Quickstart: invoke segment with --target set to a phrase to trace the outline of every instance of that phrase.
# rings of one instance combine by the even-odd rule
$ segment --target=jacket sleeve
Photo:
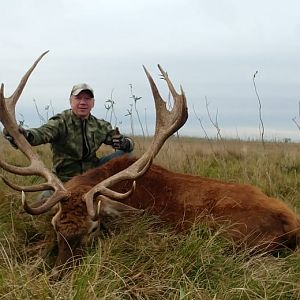
[[[65,125],[63,119],[60,114],[57,115],[49,119],[47,123],[38,128],[33,128],[28,130],[29,134],[29,136],[28,140],[30,144],[34,146],[42,144],[51,143],[55,140],[59,138],[65,128]]]

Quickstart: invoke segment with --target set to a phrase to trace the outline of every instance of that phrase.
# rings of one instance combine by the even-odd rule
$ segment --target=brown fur
[[[178,229],[184,229],[197,222],[204,222],[211,227],[227,224],[225,228],[225,234],[234,241],[237,245],[249,248],[253,251],[264,251],[273,252],[286,248],[295,249],[300,238],[300,221],[294,212],[281,200],[267,196],[254,186],[225,182],[204,177],[172,172],[152,163],[150,168],[136,183],[136,190],[132,195],[121,203],[109,200],[101,204],[100,218],[107,215],[120,216],[130,213],[140,213],[141,211],[135,209],[143,209],[152,214],[158,215],[162,220],[172,224]],[[92,222],[87,212],[87,208],[82,196],[98,183],[132,164],[136,159],[123,156],[110,161],[101,167],[89,171],[82,175],[75,177],[64,185],[71,192],[71,196],[59,202],[59,210],[52,220],[57,236],[59,253],[52,274],[53,279],[59,278],[63,273],[63,269],[73,263],[73,259],[81,255],[82,248],[99,230],[99,222]],[[120,192],[126,192],[131,188],[132,182],[125,181],[111,188]]]
[[[185,228],[196,221],[208,221],[212,226],[218,223],[230,223],[226,234],[238,243],[244,243],[250,247],[255,247],[259,250],[273,251],[284,247],[295,248],[300,234],[300,223],[298,218],[287,205],[280,200],[267,196],[254,186],[225,182],[198,176],[172,172],[153,164],[144,176],[137,180],[136,190],[132,196],[122,202],[128,205],[137,208],[147,209],[149,212],[160,216],[162,220],[172,223],[181,228]],[[67,183],[65,187],[74,192],[84,190],[95,185],[102,180],[124,169],[134,162],[134,158],[122,157],[111,161],[103,166],[76,177]],[[130,188],[131,182],[123,182],[113,189],[125,192]],[[73,215],[78,223],[82,217]],[[83,214],[87,214],[84,206],[80,210]],[[77,208],[70,210],[78,214]],[[71,208],[74,203],[72,199]]]

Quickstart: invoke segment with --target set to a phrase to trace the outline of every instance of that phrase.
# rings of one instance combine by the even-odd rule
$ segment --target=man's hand
[[[129,149],[130,145],[130,141],[124,137],[124,136],[120,134],[115,134],[117,135],[112,136],[112,146],[114,149],[126,151]]]
[[[3,130],[3,134],[6,140],[7,139],[9,141],[12,146],[16,149],[18,149],[18,147],[15,142],[14,138],[10,135],[6,129],[5,127]],[[26,139],[28,139],[29,133],[28,131],[23,128],[24,127],[19,126],[19,132],[23,134]]]

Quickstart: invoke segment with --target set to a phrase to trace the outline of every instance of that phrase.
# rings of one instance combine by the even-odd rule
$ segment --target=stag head
[[[1,176],[5,183],[16,190],[22,192],[22,203],[26,212],[32,215],[38,215],[49,211],[52,207],[56,207],[56,212],[51,222],[57,235],[58,249],[58,254],[55,265],[52,271],[52,278],[60,277],[65,266],[71,263],[76,256],[80,256],[84,245],[99,232],[101,218],[108,216],[117,217],[130,214],[139,214],[143,212],[120,202],[134,193],[136,179],[142,176],[149,168],[154,158],[161,148],[166,140],[170,136],[183,126],[187,119],[188,114],[185,95],[181,88],[181,95],[176,92],[166,72],[158,65],[162,77],[166,82],[174,100],[173,109],[167,110],[165,101],[161,97],[155,84],[149,72],[144,68],[152,90],[156,109],[156,124],[155,133],[150,146],[142,156],[127,168],[108,178],[103,178],[99,175],[96,182],[87,175],[78,176],[64,185],[44,164],[32,147],[19,131],[15,116],[15,106],[22,92],[31,73],[47,51],[41,55],[23,77],[15,92],[8,98],[4,98],[4,84],[1,85],[0,96],[0,121],[15,141],[18,147],[30,161],[29,166],[19,167],[9,164],[0,159],[0,167],[9,172],[23,176],[37,175],[45,178],[45,183],[29,186],[22,186],[14,184]],[[52,190],[53,194],[43,203],[28,204],[25,198],[25,192],[43,191],[44,190]],[[125,193],[120,193],[110,188],[125,180],[132,182],[132,187]],[[93,170],[94,175],[98,171]]]

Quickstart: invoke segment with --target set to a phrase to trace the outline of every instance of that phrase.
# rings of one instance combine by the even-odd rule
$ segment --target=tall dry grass
[[[203,225],[196,225],[188,232],[176,234],[165,224],[161,224],[157,218],[148,216],[122,224],[116,224],[116,234],[109,237],[104,235],[86,250],[86,255],[77,267],[59,282],[49,282],[49,272],[56,254],[55,239],[50,223],[51,214],[33,217],[22,211],[19,192],[13,191],[0,182],[0,299],[229,299],[300,299],[300,252],[284,253],[277,257],[267,255],[253,256],[246,252],[237,252],[232,244],[223,238],[221,227],[216,233]],[[230,141],[212,141],[174,136],[164,146],[155,162],[171,170],[216,178],[228,181],[248,183],[258,186],[269,195],[281,198],[288,203],[296,212],[300,212],[299,178],[300,160],[298,144],[266,143],[263,148],[260,142]],[[4,141],[0,140],[1,157],[18,165],[26,164],[23,156]],[[149,140],[142,137],[136,137],[136,155],[140,155],[149,146]],[[31,184],[40,180],[36,177],[22,177],[4,174],[18,183]],[[36,149],[50,168],[51,156],[48,146],[43,146]],[[105,153],[109,149],[103,149],[100,153]],[[33,199],[35,194],[28,197]]]

